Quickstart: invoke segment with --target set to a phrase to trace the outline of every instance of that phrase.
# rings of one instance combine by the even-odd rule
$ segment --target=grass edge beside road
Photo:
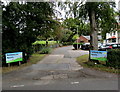
[[[33,53],[29,59],[28,59],[27,63],[22,64],[19,66],[15,65],[15,66],[6,67],[2,67],[2,73],[6,73],[17,70],[23,68],[27,66],[29,66],[33,64],[35,64],[41,60],[46,56],[46,54],[42,54],[34,53],[34,55]]]
[[[89,55],[87,53],[86,55],[82,55],[82,56],[76,58],[76,60],[78,63],[79,64],[83,66],[84,67],[90,68],[98,70],[107,72],[112,73],[116,73],[116,74],[120,73],[120,70],[112,68],[105,66],[102,64],[95,64],[94,62],[90,62],[88,61],[89,57]]]

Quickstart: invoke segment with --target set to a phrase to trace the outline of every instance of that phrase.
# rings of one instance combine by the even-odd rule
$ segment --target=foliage
[[[72,39],[75,41],[75,40],[79,38],[79,35],[77,34],[75,34]]]
[[[95,12],[95,17],[98,29],[100,28],[100,31],[107,31],[105,32],[113,31],[114,28],[116,28],[116,24],[114,23],[117,23],[115,17],[115,10],[114,12],[115,3],[113,2],[88,2],[84,4],[80,7],[79,14],[80,14],[79,17],[83,17],[87,19],[87,15],[88,17],[90,13],[93,9]],[[105,28],[108,30],[103,30]]]
[[[116,27],[117,21],[116,23],[115,16],[115,10],[114,12],[115,3],[113,2],[88,2],[86,1],[85,3],[81,2],[76,2],[72,1],[74,2],[67,2],[63,3],[65,4],[64,6],[62,2],[61,5],[62,9],[66,9],[68,6],[70,10],[68,12],[67,10],[66,16],[71,17],[73,17],[72,21],[76,19],[81,20],[83,20],[79,23],[83,23],[82,22],[85,24],[88,20],[90,24],[89,26],[89,30],[90,28],[89,34],[91,38],[90,43],[91,43],[91,47],[92,47],[97,50],[98,48],[98,42],[97,44],[98,39],[96,38],[98,33],[96,32],[101,31],[102,33],[103,38],[105,38],[105,34],[108,32],[113,31]],[[75,30],[76,29],[76,25],[75,24],[70,22],[70,24],[68,21],[68,23],[70,26],[70,28],[68,25],[68,28]],[[72,25],[72,28],[71,26]],[[83,26],[82,27],[83,29]]]
[[[120,68],[120,50],[118,49],[111,49],[113,50],[109,50],[107,55],[109,55],[107,57],[108,61],[106,62],[107,66],[116,68]]]
[[[68,18],[64,20],[63,23],[64,28],[68,29],[70,32],[65,34],[70,36],[67,37],[70,38],[66,41],[72,41],[73,36],[78,33],[80,35],[89,35],[90,31],[90,27],[89,23],[85,24],[86,23],[82,23],[84,22],[78,18],[73,19],[75,18]]]
[[[53,39],[56,40],[61,40],[62,36],[62,28],[61,23],[55,20],[51,19],[49,20],[47,20],[49,21],[45,23],[45,28],[41,29],[43,30],[43,33],[39,35],[39,37],[45,40]]]
[[[50,24],[53,23],[52,17],[53,15],[53,10],[52,6],[53,6],[51,2],[26,2],[22,3],[21,1],[21,4],[17,2],[11,2],[6,6],[3,5],[3,14],[4,16],[2,18],[2,26],[3,30],[2,34],[3,38],[3,54],[7,52],[9,52],[22,51],[27,53],[27,55],[29,55],[33,52],[32,49],[32,44],[36,39],[38,35],[49,34],[49,29],[47,30],[48,26],[49,28],[51,27]],[[48,33],[45,33],[46,32]]]
[[[71,30],[65,29],[63,29],[62,32],[62,37],[61,42],[70,42],[71,41],[71,37],[72,33]]]
[[[53,49],[46,47],[48,48],[43,48],[40,52],[40,54],[47,54],[51,53],[51,50]]]
[[[46,44],[46,41],[35,41],[33,44],[33,45],[42,44]],[[48,41],[47,40],[48,44],[52,44],[59,43],[59,41]]]
[[[114,3],[108,3],[104,2],[100,3],[102,2],[86,2],[84,10],[85,8],[86,12],[86,13],[89,18],[91,28],[90,39],[91,47],[93,47],[93,49],[97,50],[98,48],[98,39],[96,38],[98,33],[98,27],[100,27],[100,29],[102,29],[104,28],[100,25],[103,25],[98,21],[103,21],[105,20],[104,24],[106,25],[108,24],[110,25],[106,26],[106,30],[107,28],[110,32],[111,30],[110,31],[111,27],[113,29],[116,22],[115,18],[113,17],[114,15],[114,11],[113,6],[111,9],[112,4],[114,5]],[[101,13],[105,12],[104,13],[104,14]],[[106,31],[105,29],[104,32]],[[111,6],[109,5],[111,4]],[[103,30],[99,30],[101,31]]]

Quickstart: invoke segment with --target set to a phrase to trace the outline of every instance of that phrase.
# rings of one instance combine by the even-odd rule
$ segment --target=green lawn
[[[90,58],[92,59],[102,61],[107,61],[107,58],[100,57],[102,58]]]
[[[88,61],[89,55],[84,55],[82,56],[76,58],[76,59],[78,63],[84,67],[91,68],[98,70],[103,71],[114,73],[119,73],[120,71],[118,69],[110,68],[112,67],[108,67],[105,65],[105,61],[103,64],[103,61],[98,61],[101,63],[99,64],[95,64],[95,62],[92,62]]]
[[[27,66],[29,66],[33,64],[35,64],[41,60],[46,56],[46,54],[42,54],[34,53],[36,54],[32,54],[27,63],[22,64],[19,66],[15,65],[15,66],[6,67],[2,67],[2,73],[6,73],[9,72],[23,68]]]

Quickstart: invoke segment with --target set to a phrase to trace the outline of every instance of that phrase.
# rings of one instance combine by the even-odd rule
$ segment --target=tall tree
[[[66,28],[71,31],[71,36],[70,34],[69,40],[70,38],[72,42],[72,38],[75,34],[79,34],[79,36],[82,35],[89,35],[90,32],[89,23],[85,23],[81,20],[77,18],[70,18],[63,21],[64,28]]]
[[[97,50],[98,50],[98,36],[97,38],[98,34],[98,27],[102,29],[104,28],[100,25],[103,25],[102,23],[100,24],[99,20],[100,21],[104,21],[104,24],[108,26],[105,27],[108,29],[107,32],[112,31],[110,30],[114,31],[112,29],[116,27],[113,25],[117,25],[114,23],[116,23],[116,19],[115,21],[113,6],[115,5],[115,3],[101,2],[86,2],[84,10],[85,8],[86,10],[86,14],[88,14],[89,19],[91,28],[90,39],[90,41],[92,49]],[[104,30],[105,33],[106,30]],[[108,25],[109,23],[109,27]]]
[[[88,21],[89,19],[90,25],[90,36],[91,40],[90,38],[91,41],[90,41],[92,49],[93,49],[97,50],[98,48],[98,42],[97,38],[98,30],[105,34],[107,32],[113,31],[115,29],[116,21],[114,15],[115,12],[114,11],[115,3],[113,2],[82,2],[84,3],[80,2],[82,3],[78,2],[68,2],[66,3],[65,1],[64,5],[65,3],[64,7],[68,6],[70,7],[70,11],[67,12],[70,12],[66,14],[68,14],[67,16],[73,15],[75,18],[79,18],[85,21],[87,20]],[[62,6],[63,8],[63,5]]]
[[[6,6],[3,5],[3,16],[2,20],[3,26],[2,24],[3,30],[3,34],[2,32],[3,38],[3,52],[16,51],[21,50],[19,51],[23,50],[27,51],[29,53],[31,49],[32,44],[36,39],[38,35],[42,35],[43,34],[45,30],[42,29],[44,29],[49,25],[47,24],[51,21],[48,19],[52,19],[53,13],[53,7],[52,3],[48,2],[29,2],[21,3],[15,2],[11,2]]]

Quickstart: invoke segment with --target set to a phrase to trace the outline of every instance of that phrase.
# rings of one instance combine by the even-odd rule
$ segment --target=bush
[[[46,47],[48,48],[43,48],[40,52],[40,54],[47,54],[51,53],[51,50],[53,49]]]
[[[120,68],[120,49],[111,49],[113,50],[109,50],[107,55],[109,55],[107,57],[108,61],[106,63],[107,66],[116,68]]]

